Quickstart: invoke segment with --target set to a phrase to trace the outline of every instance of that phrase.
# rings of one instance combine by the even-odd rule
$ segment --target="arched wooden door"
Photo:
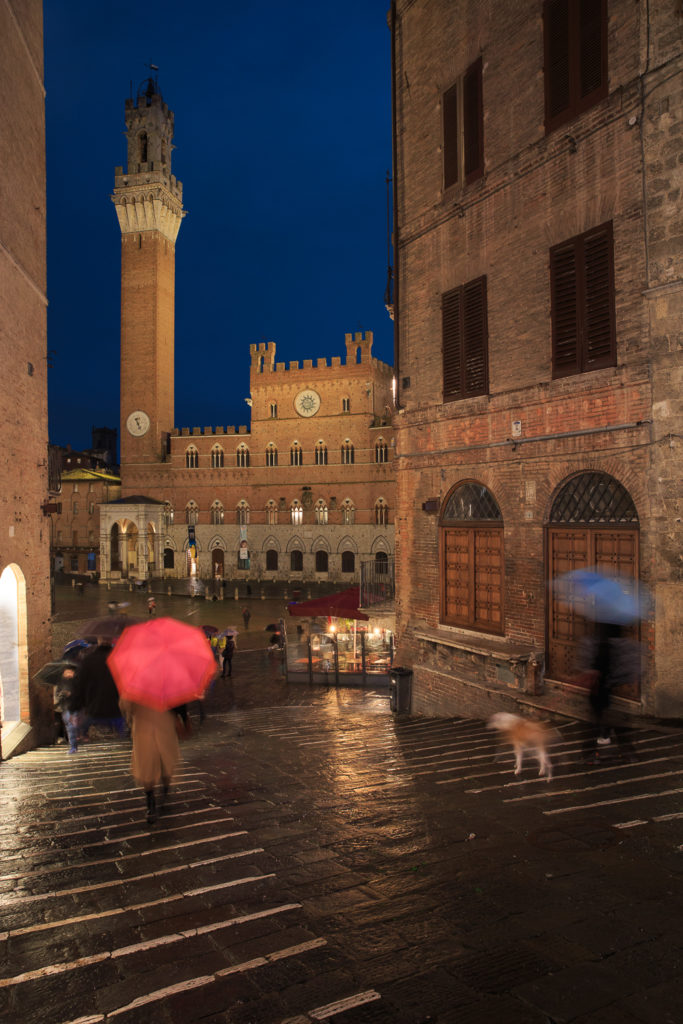
[[[584,473],[572,478],[563,485],[553,503],[547,532],[548,632],[546,675],[552,679],[577,684],[577,654],[581,638],[592,632],[592,624],[576,613],[570,605],[558,599],[555,593],[555,581],[567,572],[590,567],[611,575],[637,580],[639,573],[639,522],[634,503],[628,492],[615,478],[603,473]],[[639,695],[639,684],[635,682],[629,691],[620,690],[620,695],[635,698]]]

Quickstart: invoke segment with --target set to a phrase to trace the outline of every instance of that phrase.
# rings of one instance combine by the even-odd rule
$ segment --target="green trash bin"
[[[393,667],[390,671],[390,710],[394,712],[409,712],[411,707],[412,670],[400,667]]]

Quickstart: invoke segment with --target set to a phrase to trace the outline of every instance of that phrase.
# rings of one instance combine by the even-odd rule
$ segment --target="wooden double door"
[[[561,526],[548,528],[547,564],[548,568],[547,678],[579,684],[577,677],[577,654],[581,639],[593,632],[593,626],[574,610],[571,605],[559,599],[555,593],[554,582],[565,573],[584,568],[594,568],[607,574],[637,580],[639,572],[639,535],[637,527],[625,528],[587,525],[567,527]],[[620,688],[619,695],[637,700],[640,692],[640,680],[635,680],[629,686]],[[632,632],[638,636],[637,626]]]

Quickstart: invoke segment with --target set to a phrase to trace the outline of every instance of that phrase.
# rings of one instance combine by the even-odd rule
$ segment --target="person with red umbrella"
[[[144,790],[147,804],[147,821],[152,825],[157,819],[156,786],[162,786],[160,808],[164,802],[179,759],[179,751],[174,714],[171,709],[201,697],[216,672],[216,663],[205,633],[200,629],[177,620],[163,617],[128,627],[115,646],[107,661],[119,692],[121,707],[131,720],[133,747],[131,774]]]

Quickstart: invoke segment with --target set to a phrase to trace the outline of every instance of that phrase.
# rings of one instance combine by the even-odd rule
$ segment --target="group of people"
[[[112,649],[111,644],[102,638],[93,649],[84,648],[71,666],[65,667],[55,688],[54,701],[69,744],[69,754],[77,754],[79,743],[86,741],[92,728],[97,727],[113,731],[123,737],[128,731],[126,720],[119,705],[118,691],[107,664],[107,659]]]

